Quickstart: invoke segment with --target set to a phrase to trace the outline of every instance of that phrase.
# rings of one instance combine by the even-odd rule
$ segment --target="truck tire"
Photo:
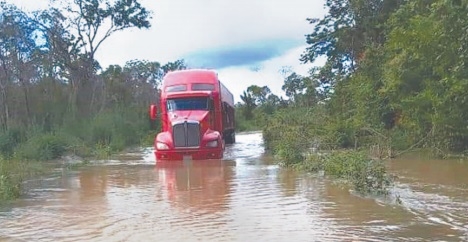
[[[235,143],[235,131],[231,131],[226,134],[224,140],[225,138],[225,143],[227,144],[231,144]]]
[[[231,139],[230,142],[231,140],[230,144],[234,144],[236,142],[235,131],[232,131],[230,136],[231,138]]]

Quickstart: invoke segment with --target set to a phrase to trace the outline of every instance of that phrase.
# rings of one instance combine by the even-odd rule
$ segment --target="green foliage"
[[[291,108],[279,111],[272,116],[263,130],[263,135],[267,149],[271,151],[280,160],[282,165],[294,167],[313,172],[323,171],[329,176],[346,181],[352,185],[357,192],[364,194],[386,194],[391,182],[382,161],[372,160],[366,152],[351,151],[334,151],[334,149],[342,147],[353,147],[358,139],[361,146],[366,147],[372,144],[383,143],[375,133],[364,132],[358,133],[356,127],[347,125],[343,122],[330,120],[325,108],[320,105],[313,108]],[[326,156],[315,152],[319,150],[325,150]],[[327,150],[332,150],[329,154]]]
[[[27,174],[31,172],[26,169],[32,168],[24,162],[10,161],[5,159],[0,156],[0,202],[9,200],[13,199],[17,197],[21,194],[22,183]]]
[[[31,13],[22,11],[13,4],[0,2],[1,52],[0,93],[0,156],[8,160],[0,160],[0,199],[18,196],[21,186],[22,174],[27,172],[23,165],[32,160],[40,161],[57,159],[66,154],[76,154],[80,156],[95,156],[106,158],[111,153],[140,143],[158,123],[150,125],[147,109],[150,104],[158,102],[158,89],[162,77],[167,71],[186,68],[182,59],[162,65],[157,61],[134,60],[127,62],[125,66],[111,66],[104,71],[95,59],[95,53],[112,34],[131,28],[150,28],[151,13],[136,0],[105,1],[101,0],[77,0],[61,5],[61,9],[52,8]]]
[[[390,181],[382,162],[369,159],[367,152],[345,151],[335,151],[344,149],[365,150],[378,157],[387,157],[416,148],[425,148],[444,156],[451,152],[464,153],[468,150],[468,128],[466,124],[468,109],[466,94],[468,90],[468,21],[466,15],[468,4],[463,1],[416,1],[327,0],[328,14],[322,19],[309,19],[315,30],[307,36],[308,47],[302,57],[303,62],[312,62],[322,55],[328,59],[323,67],[311,69],[309,77],[302,77],[294,73],[286,77],[283,89],[290,100],[285,107],[278,109],[269,117],[258,115],[267,121],[262,123],[266,147],[280,158],[285,166],[291,165],[311,171],[323,171],[328,175],[351,182],[358,192],[367,193],[372,192],[385,193]],[[325,150],[326,155],[308,155],[311,148]]]
[[[255,99],[250,92],[246,91],[245,90],[241,96],[240,96],[242,101],[244,102],[241,107],[241,108],[237,109],[240,110],[242,115],[243,115],[246,120],[251,120],[253,117],[253,111],[257,105],[256,106]]]
[[[338,119],[334,118],[336,114],[330,114],[327,105],[317,105],[313,108],[299,107],[293,107],[278,111],[269,119],[263,130],[266,148],[271,151],[284,166],[291,166],[313,172],[323,171],[329,176],[346,181],[352,185],[357,192],[364,194],[386,194],[391,183],[383,162],[370,159],[368,153],[351,150],[347,151],[340,148],[365,148],[375,144],[388,146],[388,138],[374,129],[361,129],[359,125],[346,119]],[[326,154],[314,153],[318,151],[327,153]]]
[[[305,152],[310,148],[318,145],[319,140],[323,137],[323,142],[328,139],[326,132],[323,128],[323,123],[325,123],[325,118],[322,107],[317,106],[313,108],[295,108],[280,110],[276,112],[273,116],[269,118],[263,129],[263,135],[265,142],[266,148],[273,151],[274,154],[279,156],[283,161],[287,165],[301,161]]]
[[[43,173],[46,172],[46,168],[41,164],[34,162],[30,162],[22,160],[12,159],[5,159],[0,156],[0,205],[4,202],[9,200],[13,200],[19,196],[24,192],[23,187],[23,183],[25,180]]]
[[[305,161],[295,166],[304,170],[312,172],[318,172],[323,171],[325,175],[338,179],[344,180],[346,182],[351,184],[356,192],[367,195],[368,194],[384,195],[388,194],[388,189],[392,182],[391,178],[387,173],[385,165],[383,161],[370,159],[365,152],[353,151],[335,151],[325,154],[316,154],[308,155]]]
[[[12,128],[6,131],[7,132],[0,133],[0,156],[8,158],[12,156],[16,147],[26,139],[26,134],[23,129],[19,128]]]
[[[107,153],[119,151],[129,146],[142,144],[143,140],[152,139],[148,136],[153,135],[154,139],[155,132],[151,132],[146,109],[129,107],[124,109],[119,109],[98,114],[89,120],[84,120],[80,122],[72,122],[62,128],[62,132],[69,135],[70,139],[76,139],[73,143],[76,149],[82,145],[97,150],[100,155],[104,149]],[[145,144],[151,144],[146,141]],[[87,153],[94,151],[88,151]]]
[[[468,150],[468,128],[465,123],[468,118],[467,99],[465,94],[468,90],[467,51],[468,35],[466,29],[468,25],[466,18],[467,4],[462,1],[457,4],[447,1],[396,1],[350,0],[344,1],[326,0],[329,13],[322,19],[309,19],[315,28],[307,38],[308,47],[301,59],[305,62],[311,62],[322,56],[326,56],[327,62],[323,67],[311,70],[309,80],[316,80],[320,85],[315,97],[326,107],[324,124],[312,124],[322,127],[326,135],[314,135],[333,144],[327,148],[353,148],[379,146],[385,146],[395,150],[405,150],[409,148],[429,148],[443,153],[454,152],[463,152]],[[286,78],[283,88],[290,99],[290,106],[314,106],[310,103],[305,104],[299,99],[308,80],[293,73]],[[290,120],[298,118],[308,118],[301,115],[288,117]]]
[[[385,50],[388,56],[385,65],[383,92],[390,98],[391,105],[401,110],[401,127],[413,131],[410,135],[414,141],[425,139],[424,146],[436,149],[445,152],[462,152],[468,149],[467,143],[463,143],[468,137],[468,130],[464,122],[468,118],[465,94],[468,90],[468,73],[466,69],[466,44],[467,34],[465,30],[468,23],[465,15],[467,8],[466,4],[454,5],[447,1],[436,1],[432,3],[421,1],[414,1],[403,6],[394,14],[388,23],[389,35]]]
[[[236,132],[261,130],[260,129],[260,126],[257,125],[255,121],[255,120],[250,119],[250,120],[245,118],[245,116],[243,116],[241,112],[238,112],[239,109],[236,109],[236,114],[235,119],[236,125],[235,130],[236,128]]]
[[[67,149],[68,145],[67,140],[62,136],[58,134],[48,133],[40,133],[35,135],[30,138],[24,143],[19,146],[15,151],[15,158],[19,159],[34,160],[41,160],[39,161],[51,160],[59,157],[64,154]]]

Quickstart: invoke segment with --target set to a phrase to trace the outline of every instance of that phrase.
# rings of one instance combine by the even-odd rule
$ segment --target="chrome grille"
[[[199,123],[185,122],[181,123],[178,123],[173,125],[173,135],[174,145],[176,148],[183,147],[198,147],[200,144],[200,128]]]
[[[186,146],[185,133],[185,124],[183,123],[179,123],[181,124],[175,124],[173,127],[173,134],[174,146],[177,147],[184,147]]]

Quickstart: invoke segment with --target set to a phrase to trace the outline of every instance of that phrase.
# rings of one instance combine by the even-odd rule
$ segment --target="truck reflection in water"
[[[184,161],[156,162],[156,168],[160,184],[166,192],[166,198],[172,205],[179,209],[186,211],[194,211],[208,213],[214,213],[223,211],[228,208],[228,200],[233,186],[232,181],[235,174],[235,161],[221,160],[198,160],[196,161]]]
[[[234,175],[235,162],[224,160],[202,160],[198,161],[157,162],[156,167],[158,174],[160,184],[166,191],[166,198],[172,205],[185,210],[194,210],[208,212],[218,212],[227,208],[227,201],[231,192],[232,182]]]

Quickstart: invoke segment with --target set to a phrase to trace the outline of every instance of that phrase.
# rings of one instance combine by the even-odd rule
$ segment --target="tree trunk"
[[[6,130],[9,128],[9,113],[8,98],[7,93],[5,89],[6,89],[4,85],[1,85],[1,91],[3,114],[2,112],[3,129]]]
[[[31,116],[30,107],[28,87],[27,85],[21,77],[20,79],[19,79],[22,85],[22,88],[24,96],[25,103],[26,109],[26,121],[25,123],[27,126],[31,123],[29,123],[31,120]]]

